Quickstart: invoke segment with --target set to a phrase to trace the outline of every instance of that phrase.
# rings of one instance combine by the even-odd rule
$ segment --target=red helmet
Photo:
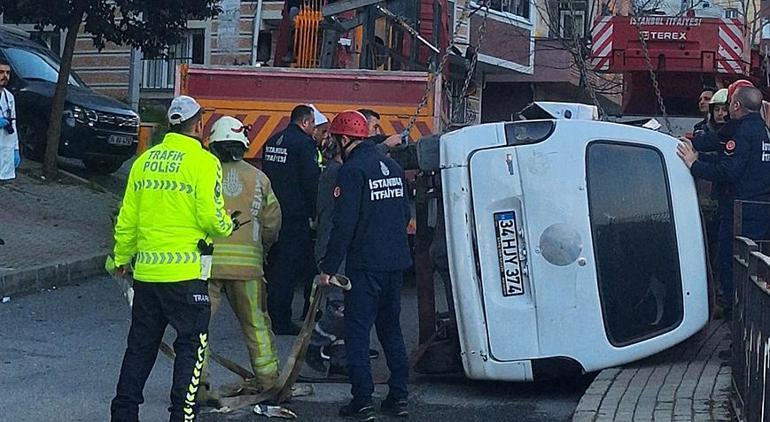
[[[337,114],[332,121],[329,128],[329,133],[336,135],[344,135],[357,138],[366,138],[369,134],[367,121],[363,114],[354,110],[348,110]]]
[[[732,83],[728,86],[728,101],[731,101],[733,97],[734,92],[739,88],[748,87],[754,87],[753,83],[747,80],[742,79],[736,81]]]

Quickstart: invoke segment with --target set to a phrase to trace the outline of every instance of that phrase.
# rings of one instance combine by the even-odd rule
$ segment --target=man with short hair
[[[709,104],[712,97],[714,95],[715,89],[711,87],[704,87],[699,97],[698,104],[698,108],[700,112],[704,117],[704,119],[694,125],[693,131],[695,132],[707,130],[707,126],[709,121]]]
[[[362,114],[367,120],[367,129],[369,134],[367,139],[373,141],[381,152],[387,153],[402,144],[403,140],[401,134],[390,135],[390,136],[383,134],[383,132],[380,121],[381,117],[380,114],[373,110],[369,109],[359,109],[358,112]]]
[[[11,68],[9,63],[0,57],[0,181],[7,180],[11,180],[15,178],[15,169],[20,164],[19,143],[18,134],[16,130],[16,114],[14,97],[7,87],[11,76]]]
[[[366,118],[367,124],[367,130],[369,134],[368,136],[371,137],[377,135],[382,135],[382,129],[380,125],[380,114],[373,110],[364,108],[357,110]]]
[[[201,106],[192,98],[185,95],[174,98],[168,111],[169,130],[162,142],[142,154],[132,166],[115,229],[114,257],[108,257],[106,268],[112,273],[125,276],[133,266],[134,290],[131,325],[115,398],[111,401],[112,422],[134,422],[138,420],[139,406],[144,400],[142,393],[146,381],[153,367],[167,324],[171,325],[178,333],[174,344],[175,358],[171,393],[170,422],[193,421],[198,409],[196,398],[207,344],[210,304],[206,279],[210,276],[211,238],[229,236],[239,223],[227,215],[222,194],[222,170],[219,160],[203,148],[201,137],[203,127]]]
[[[272,320],[273,332],[278,335],[297,335],[301,329],[292,320],[292,304],[295,285],[300,284],[311,283],[313,272],[313,247],[310,222],[314,217],[320,169],[316,160],[318,149],[312,136],[315,128],[314,109],[306,105],[298,105],[292,110],[289,126],[269,139],[264,147],[262,169],[272,182],[275,194],[281,206],[283,219],[278,241],[270,250],[265,271],[268,284],[268,311]]]
[[[726,204],[720,212],[719,245],[719,270],[722,287],[722,303],[727,308],[731,307],[732,297],[731,251],[733,235],[733,215],[732,204],[734,200],[770,201],[770,154],[766,153],[770,148],[770,139],[760,112],[762,105],[762,94],[757,88],[744,86],[736,89],[729,99],[730,129],[718,132],[725,140],[716,160],[704,161],[689,143],[680,143],[677,153],[690,169],[693,176],[720,183],[725,183],[729,191],[723,199]],[[743,211],[743,222],[741,235],[757,240],[766,239],[770,231],[770,210],[761,205],[745,205]]]

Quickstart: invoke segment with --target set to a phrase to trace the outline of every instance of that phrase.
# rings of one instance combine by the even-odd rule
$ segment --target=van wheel
[[[83,160],[87,170],[97,174],[104,174],[104,175],[113,173],[118,170],[122,166],[124,161],[119,159],[109,158],[87,158]]]
[[[17,120],[17,127],[21,152],[24,157],[36,161],[42,161],[46,147],[46,136],[47,126],[41,119],[31,119]]]

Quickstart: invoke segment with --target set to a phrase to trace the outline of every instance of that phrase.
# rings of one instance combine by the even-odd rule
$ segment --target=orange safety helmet
[[[747,80],[743,79],[735,81],[728,86],[728,102],[732,100],[734,92],[739,88],[748,87],[754,87],[753,83]]]
[[[344,135],[356,138],[365,138],[369,136],[367,121],[363,114],[354,110],[349,110],[341,112],[335,116],[330,125],[329,129],[329,133],[335,135]]]

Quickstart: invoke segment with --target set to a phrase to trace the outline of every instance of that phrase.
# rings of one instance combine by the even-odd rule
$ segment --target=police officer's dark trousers
[[[408,362],[400,324],[401,303],[400,299],[403,274],[402,270],[377,272],[346,268],[353,287],[350,291],[345,293],[345,340],[353,405],[361,406],[370,404],[374,387],[369,356],[370,334],[372,326],[376,327],[377,336],[383,348],[390,374],[389,385],[389,396],[397,400],[407,399]]]
[[[285,219],[282,223],[278,242],[271,247],[268,257],[265,273],[267,281],[267,300],[268,310],[274,329],[278,330],[291,324],[292,310],[292,304],[295,285],[302,283],[308,283],[312,282],[313,256],[313,247],[309,223],[306,218]]]
[[[173,346],[176,356],[174,363],[169,422],[192,421],[197,413],[195,394],[199,385],[205,350],[208,341],[207,334],[210,312],[207,283],[198,280],[170,283],[148,283],[136,281],[134,285],[134,297],[131,326],[128,337],[127,348],[123,361],[116,394],[111,406],[112,422],[138,422],[138,407],[144,401],[143,388],[156,360],[159,346],[168,323],[178,332]]]

